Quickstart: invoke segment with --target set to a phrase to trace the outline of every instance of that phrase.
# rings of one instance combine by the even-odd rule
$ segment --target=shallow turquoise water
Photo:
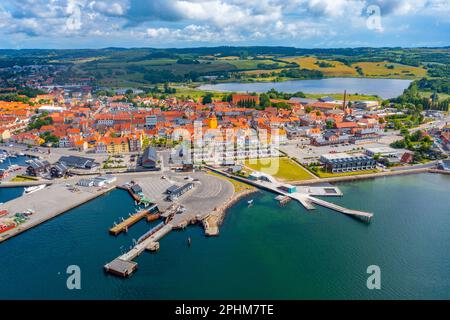
[[[144,220],[131,228],[129,234],[113,237],[107,234],[112,223],[128,213],[134,205],[127,193],[119,190],[110,193],[58,217],[0,245],[0,284],[0,299],[71,299],[75,298],[98,299],[226,299],[230,298],[277,299],[401,299],[426,298],[450,299],[450,176],[424,174],[340,184],[344,197],[329,200],[352,208],[374,212],[375,216],[371,224],[367,225],[341,214],[322,208],[309,212],[293,201],[281,209],[271,193],[263,192],[253,195],[254,204],[250,209],[244,199],[229,210],[219,237],[205,239],[201,226],[192,226],[183,231],[172,232],[161,241],[161,249],[157,254],[143,253],[137,260],[140,269],[129,279],[120,279],[103,273],[103,265],[117,256],[150,227]],[[79,265],[82,271],[81,290],[73,291],[66,289],[66,267],[73,264]],[[374,264],[380,266],[382,290],[376,291],[366,289],[366,267]],[[0,190],[0,198],[14,197],[15,189]],[[187,236],[192,237],[192,247],[187,246]]]

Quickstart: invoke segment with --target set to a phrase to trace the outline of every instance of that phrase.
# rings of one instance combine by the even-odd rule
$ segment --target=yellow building
[[[217,129],[218,127],[218,121],[215,115],[211,117],[208,120],[208,127],[211,129]]]
[[[2,141],[7,140],[11,138],[11,134],[9,130],[10,129],[0,129],[0,138]]]
[[[113,154],[129,153],[129,147],[128,140],[129,139],[121,137],[123,138],[111,138],[107,139],[106,148],[107,146],[107,152]]]

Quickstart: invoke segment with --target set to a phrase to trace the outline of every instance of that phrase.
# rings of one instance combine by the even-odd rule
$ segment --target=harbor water
[[[108,229],[134,209],[134,203],[125,191],[115,190],[7,241],[0,243],[0,299],[381,299],[450,299],[450,176],[431,174],[420,174],[338,184],[345,196],[328,200],[353,209],[375,212],[371,224],[365,224],[342,214],[324,208],[308,211],[294,201],[281,208],[274,199],[275,195],[262,191],[241,200],[229,210],[218,237],[205,238],[201,226],[192,226],[182,231],[174,231],[161,240],[161,250],[155,254],[145,252],[136,261],[140,264],[137,271],[130,279],[122,279],[104,273],[103,266],[131,246],[132,242],[154,225],[142,221],[130,228],[129,232],[116,237],[108,235]],[[66,271],[71,264],[81,268],[81,290],[68,290],[66,284],[68,276]],[[381,271],[381,290],[369,290],[366,285],[369,265],[378,265]],[[22,193],[17,189],[0,189],[1,203]],[[254,199],[252,207],[247,204],[248,199]],[[191,247],[186,243],[191,238]]]

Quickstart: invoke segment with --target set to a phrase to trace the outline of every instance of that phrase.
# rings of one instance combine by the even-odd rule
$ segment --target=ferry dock
[[[123,277],[127,277],[131,276],[133,272],[137,270],[137,263],[133,261],[136,258],[143,252],[146,250],[153,252],[159,250],[159,240],[171,231],[173,227],[170,223],[166,224],[163,221],[138,239],[137,244],[129,251],[108,263],[104,267],[105,272],[107,272],[117,276]]]
[[[144,218],[147,218],[147,221],[151,221],[156,219],[154,218],[159,218],[159,214],[155,213],[159,210],[158,209],[156,203],[149,208],[145,208],[134,214],[133,214],[126,219],[110,228],[109,231],[110,234],[116,236],[121,233],[123,232],[127,232],[129,227],[130,227]],[[153,218],[152,215],[156,215]]]
[[[151,177],[133,177],[134,184],[140,186],[141,191],[138,196],[151,195],[155,199],[153,206],[148,208],[153,212],[152,208],[157,205],[159,213],[148,214],[141,212],[131,216],[122,223],[117,225],[111,234],[124,231],[128,227],[145,217],[153,221],[160,218],[161,222],[139,237],[128,252],[122,254],[108,263],[104,265],[104,271],[113,275],[127,278],[137,270],[137,264],[134,260],[145,251],[156,252],[160,247],[160,240],[173,230],[184,229],[189,225],[203,222],[206,218],[216,213],[234,197],[234,188],[230,181],[222,178],[200,172],[188,174],[168,173],[164,175],[155,175]],[[168,191],[178,190],[187,184],[190,188],[175,198],[169,196]],[[178,189],[173,187],[178,185]]]

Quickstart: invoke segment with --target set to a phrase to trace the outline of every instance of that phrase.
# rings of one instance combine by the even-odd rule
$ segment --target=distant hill
[[[450,47],[426,48],[334,48],[326,49],[318,48],[308,49],[278,46],[222,46],[218,47],[176,48],[159,49],[153,48],[131,48],[73,49],[58,50],[48,49],[26,49],[22,50],[0,49],[0,68],[8,68],[13,66],[63,64],[68,66],[67,74],[61,75],[62,78],[95,77],[99,86],[137,87],[166,82],[198,82],[213,78],[217,81],[281,81],[289,79],[296,79],[330,77],[380,77],[418,79],[429,76],[434,77],[449,77]]]

